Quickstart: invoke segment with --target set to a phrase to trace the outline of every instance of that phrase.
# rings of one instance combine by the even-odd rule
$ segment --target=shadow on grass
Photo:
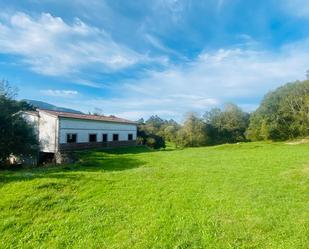
[[[128,170],[140,167],[145,164],[145,162],[137,158],[130,157],[130,154],[135,154],[145,152],[150,152],[150,150],[146,148],[120,148],[122,149],[106,150],[97,150],[81,151],[73,153],[80,159],[74,164],[44,166],[18,170],[10,170],[0,171],[0,187],[8,183],[32,180],[38,178],[55,178],[77,180],[84,176],[81,174],[77,174],[83,172],[115,172]]]
[[[127,156],[108,155],[107,153],[93,152],[88,152],[89,154],[85,156],[85,155],[79,157],[79,162],[73,165],[69,165],[64,167],[65,170],[70,170],[70,171],[74,170],[83,171],[120,171],[127,170],[135,168],[142,166],[144,162],[138,159]]]
[[[109,154],[123,155],[124,154],[133,154],[148,153],[155,152],[155,150],[153,150],[145,146],[138,146],[134,147],[128,147],[110,148],[103,148],[87,150],[82,150],[75,152],[80,155],[86,154],[90,152],[103,152]]]
[[[154,153],[167,151],[171,151],[180,150],[177,148],[168,148],[156,149],[152,149],[148,147],[144,146],[138,146],[134,147],[124,147],[109,149],[100,149],[96,151],[99,151],[104,152],[110,154],[122,155],[125,154],[132,154],[149,153]]]
[[[168,148],[156,149],[152,149],[146,146],[144,146],[140,145],[142,146],[131,147],[127,147],[111,148],[103,148],[88,150],[78,151],[77,153],[82,155],[83,153],[96,152],[103,152],[109,154],[121,155],[128,154],[132,154],[149,153],[153,153],[165,151],[174,151],[179,149],[173,148]]]

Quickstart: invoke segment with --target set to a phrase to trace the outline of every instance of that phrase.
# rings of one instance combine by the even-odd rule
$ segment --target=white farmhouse
[[[71,150],[104,147],[132,146],[136,145],[137,125],[135,122],[113,116],[92,115],[53,111],[49,110],[37,109],[37,111],[27,111],[22,115],[29,121],[35,124],[37,134],[40,142],[41,152],[46,153],[56,153]]]

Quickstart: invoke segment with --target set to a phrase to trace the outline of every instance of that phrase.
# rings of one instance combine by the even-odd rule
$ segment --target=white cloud
[[[181,122],[184,113],[192,110],[201,114],[211,108],[232,101],[248,111],[254,110],[265,93],[285,83],[305,78],[305,72],[309,67],[309,40],[305,40],[295,43],[286,45],[275,52],[259,49],[222,49],[212,52],[203,51],[195,60],[178,66],[170,66],[164,71],[150,71],[141,78],[123,81],[121,84],[109,85],[107,90],[114,91],[113,97],[95,98],[89,98],[80,95],[78,99],[66,99],[58,104],[85,111],[92,111],[96,108],[101,108],[104,114],[112,114],[135,120],[141,117],[147,118],[151,115],[159,115],[165,118],[174,118]]]
[[[220,11],[225,3],[225,0],[218,0],[217,3],[217,10]]]
[[[301,17],[309,18],[309,1],[307,0],[286,0],[281,3],[286,11],[288,13],[291,15],[295,15]]]
[[[127,67],[148,59],[132,50],[122,45],[117,44],[104,30],[89,26],[77,19],[71,24],[66,23],[59,17],[54,17],[47,13],[43,13],[35,19],[24,13],[18,13],[8,18],[4,18],[0,19],[0,53],[5,53],[18,55],[22,57],[24,62],[30,66],[32,70],[38,73],[48,75],[64,75],[76,73],[84,67],[95,66],[102,71],[107,71],[116,70]]]
[[[157,1],[153,1],[153,9],[159,12],[161,13],[159,14],[166,13],[170,19],[174,22],[178,22],[182,19],[184,12],[190,8],[191,4],[191,0],[155,0]]]
[[[278,48],[275,52],[262,49],[251,37],[242,33],[238,38],[242,43],[237,49],[220,49],[216,51],[203,51],[196,59],[177,66],[167,64],[166,57],[161,59],[167,67],[162,71],[150,71],[138,79],[123,81],[121,85],[108,85],[109,91],[116,90],[113,97],[89,99],[85,96],[79,96],[79,100],[72,98],[58,104],[85,111],[92,111],[96,108],[101,108],[104,114],[114,114],[135,120],[142,116],[146,118],[153,114],[157,114],[166,118],[172,117],[181,120],[183,114],[188,111],[196,111],[201,113],[212,107],[220,105],[228,101],[234,101],[247,110],[252,111],[257,105],[260,98],[267,92],[286,82],[304,78],[305,72],[309,67],[309,41],[305,40]],[[18,13],[8,19],[0,16],[0,52],[20,55],[27,64],[36,72],[51,75],[74,74],[85,67],[89,68],[94,65],[102,71],[109,71],[124,68],[141,62],[154,60],[141,55],[123,45],[117,44],[105,31],[89,26],[77,19],[72,23],[68,23],[60,18],[54,17],[49,14],[43,14],[36,18],[31,17],[22,13]],[[167,11],[177,23],[182,17],[185,5],[178,1],[168,1],[158,0],[159,4],[155,5],[158,11],[167,4]],[[143,37],[156,48],[167,54],[173,54],[178,53],[163,44],[151,31],[146,30]],[[309,6],[304,0],[289,1],[291,13],[296,9],[299,16],[309,16]],[[97,87],[103,84],[75,77],[73,81],[88,86]],[[56,92],[48,89],[47,96],[61,96],[61,92]],[[77,96],[72,94],[68,96]]]
[[[172,49],[163,44],[158,38],[152,35],[146,33],[145,35],[145,39],[155,48],[166,54],[170,54],[175,56],[181,59],[181,60],[186,61],[187,59],[186,57],[175,50]],[[166,58],[166,63],[161,63],[167,65],[168,65],[168,57],[164,57]]]
[[[273,53],[265,51],[260,51],[236,49],[219,50],[213,53],[202,52],[196,61],[186,64],[180,67],[174,67],[162,72],[152,72],[147,78],[143,79],[139,82],[129,82],[125,85],[130,90],[139,93],[161,96],[162,93],[167,94],[173,94],[202,95],[208,98],[215,98],[226,99],[230,97],[239,97],[254,96],[258,93],[264,92],[285,82],[303,78],[305,70],[309,67],[309,59],[305,51],[309,51],[308,41],[302,42],[304,43],[287,46],[277,53]]]
[[[127,81],[120,86],[116,90],[123,93],[120,97],[107,99],[96,99],[85,101],[85,105],[89,108],[93,108],[96,106],[102,107],[107,113],[113,113],[124,116],[127,118],[136,119],[142,116],[146,118],[155,114],[161,115],[166,118],[172,117],[181,120],[184,113],[188,111],[195,111],[201,114],[206,110],[215,106],[219,106],[226,102],[235,102],[247,111],[253,111],[264,94],[273,89],[287,82],[304,79],[305,75],[305,71],[309,68],[309,58],[307,55],[309,51],[309,41],[305,40],[304,41],[284,46],[276,52],[272,52],[265,50],[231,49],[221,49],[212,53],[202,52],[196,60],[181,66],[173,66],[161,72],[150,71],[143,79]]]
[[[41,93],[47,96],[58,97],[73,97],[79,94],[78,91],[72,90],[55,90],[50,89],[46,90],[42,90]]]

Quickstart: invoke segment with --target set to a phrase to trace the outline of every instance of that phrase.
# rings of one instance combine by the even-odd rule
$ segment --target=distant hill
[[[45,109],[50,110],[56,111],[67,112],[73,113],[82,114],[82,112],[72,109],[61,107],[56,106],[42,101],[32,100],[25,99],[24,101],[25,101],[30,104],[37,108]]]

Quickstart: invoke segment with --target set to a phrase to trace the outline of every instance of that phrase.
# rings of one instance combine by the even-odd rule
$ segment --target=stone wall
[[[128,146],[136,146],[136,141],[134,140],[132,141],[122,141],[102,142],[98,142],[78,143],[71,143],[59,144],[59,150],[62,151],[67,151],[78,150],[96,148],[112,148]]]

